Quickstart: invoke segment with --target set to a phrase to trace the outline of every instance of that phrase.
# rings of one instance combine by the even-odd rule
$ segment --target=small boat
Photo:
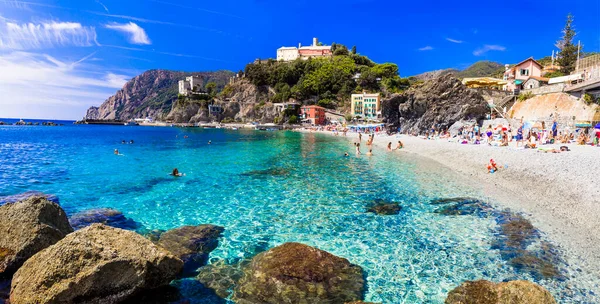
[[[138,126],[139,124],[134,120],[130,120],[127,122],[123,124],[126,126]]]

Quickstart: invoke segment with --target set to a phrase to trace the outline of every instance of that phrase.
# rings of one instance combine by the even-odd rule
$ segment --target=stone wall
[[[560,83],[556,84],[543,86],[537,88],[531,89],[525,89],[520,92],[525,93],[531,92],[534,95],[540,95],[554,93],[558,93],[563,92],[566,86],[564,83]]]
[[[510,96],[512,92],[510,91],[495,90],[480,88],[470,88],[469,90],[476,92],[481,94],[485,101],[489,102],[490,104],[493,100],[493,103],[497,103],[501,100],[508,96]]]

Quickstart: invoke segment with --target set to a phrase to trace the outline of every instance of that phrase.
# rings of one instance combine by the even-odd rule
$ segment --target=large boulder
[[[25,200],[32,197],[43,197],[52,202],[59,204],[59,199],[57,196],[50,194],[46,194],[42,192],[38,191],[27,191],[22,193],[13,195],[5,196],[0,196],[0,205],[2,205],[8,203],[14,203],[16,202]]]
[[[477,281],[467,281],[462,284],[453,290],[449,292],[447,299],[445,301],[446,304],[540,304],[555,304],[556,302],[551,294],[545,289],[538,285],[528,281],[512,281],[499,283],[495,283],[483,280]]]
[[[244,304],[263,303],[344,303],[363,299],[364,285],[363,271],[361,267],[351,264],[348,260],[309,246],[297,243],[286,243],[255,256],[248,267],[244,271],[244,275],[235,288],[233,298],[236,303]]]
[[[98,224],[97,223],[68,235],[53,246],[47,248],[29,259],[13,276],[10,295],[10,304],[27,303],[72,303],[76,302],[95,303],[118,303],[142,291],[167,285],[182,270],[183,262],[164,249],[154,244],[140,235],[133,232]]]
[[[401,94],[396,94],[389,98],[382,101],[382,115],[388,128],[395,130],[400,127],[402,133],[423,133],[435,126],[440,129],[447,129],[459,120],[482,120],[489,111],[488,105],[480,93],[470,90],[450,74],[448,74],[426,82],[422,86],[413,87]]]
[[[120,211],[110,208],[99,208],[86,210],[74,214],[68,219],[72,227],[77,230],[92,225],[90,224],[99,223],[109,226],[129,230],[133,230],[138,229],[141,225],[133,220],[124,216]]]
[[[73,230],[69,224],[65,213],[60,206],[42,197],[31,197],[22,201],[14,203],[10,203],[0,206],[0,278],[10,276],[28,259],[38,252],[47,247],[54,244],[64,237]]]
[[[218,240],[224,230],[223,227],[207,224],[208,225],[189,226],[185,226],[167,231],[161,234],[157,244],[168,250],[184,262],[184,271],[183,275],[195,275],[198,268],[205,265],[208,259],[208,254],[218,246]]]

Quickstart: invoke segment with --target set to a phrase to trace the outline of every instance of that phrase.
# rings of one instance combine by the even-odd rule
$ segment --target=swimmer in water
[[[403,147],[403,143],[400,141],[398,141],[398,143],[396,147],[396,150],[402,149]]]
[[[367,156],[372,156],[373,155],[372,150],[371,148],[368,153],[367,151],[367,155],[366,153]]]
[[[390,151],[392,151],[392,142],[389,142],[387,146],[387,150]]]
[[[184,176],[184,174],[183,173],[179,173],[178,169],[176,168],[174,168],[171,174],[172,176],[179,177]]]
[[[119,153],[118,149],[115,149],[114,152],[115,155],[119,155]]]
[[[344,155],[344,157],[348,157],[349,156],[348,152],[345,152]]]
[[[188,138],[187,134],[186,136],[185,134],[184,138]]]
[[[209,146],[212,142],[210,139],[208,142],[208,144]]]
[[[129,143],[132,144],[135,142],[132,140],[131,139]]]
[[[122,140],[121,143],[124,144],[126,143],[125,140]]]

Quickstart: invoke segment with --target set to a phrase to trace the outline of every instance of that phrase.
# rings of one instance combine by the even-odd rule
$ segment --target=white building
[[[277,61],[292,61],[298,58],[307,59],[313,57],[327,57],[332,56],[331,46],[319,45],[317,38],[313,38],[313,44],[310,46],[302,46],[300,43],[298,47],[282,47],[277,50]]]
[[[190,94],[192,92],[200,92],[202,89],[203,82],[203,78],[199,76],[190,76],[185,78],[185,80],[180,80],[179,83],[179,94],[186,96]]]

